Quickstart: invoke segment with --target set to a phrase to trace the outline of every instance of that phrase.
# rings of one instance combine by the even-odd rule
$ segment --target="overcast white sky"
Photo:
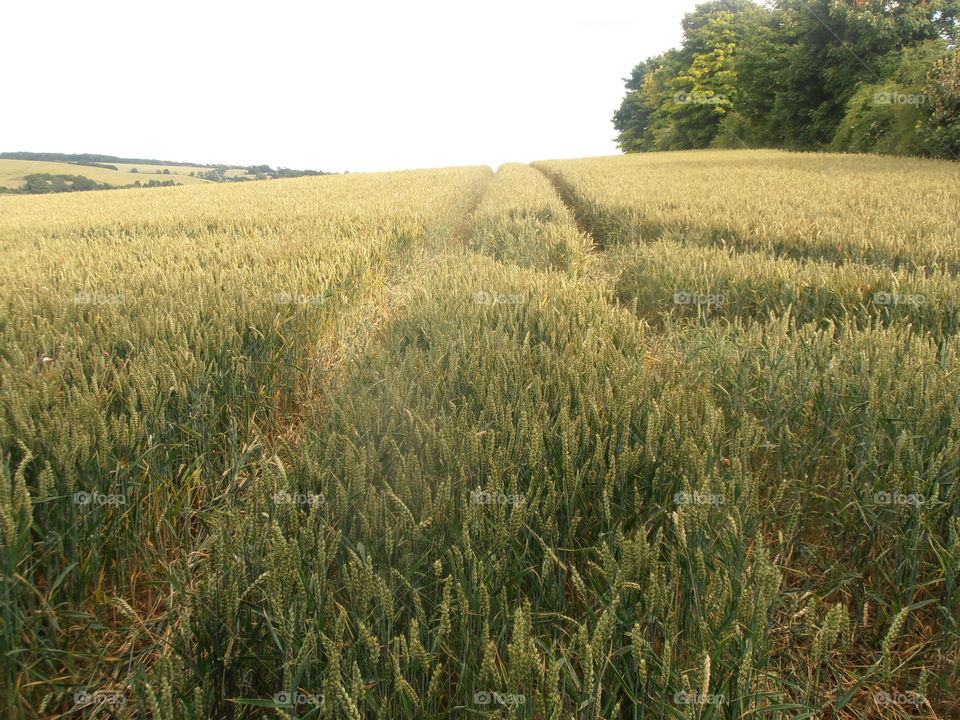
[[[43,2],[3,2],[0,7],[4,67],[0,84],[0,151],[88,152],[201,163],[256,164],[337,171],[362,171],[477,164],[616,154],[611,117],[623,94],[623,79],[637,62],[680,43],[680,20],[699,0],[598,0],[576,3],[563,0],[374,2],[370,0],[338,2],[270,1],[60,2]]]

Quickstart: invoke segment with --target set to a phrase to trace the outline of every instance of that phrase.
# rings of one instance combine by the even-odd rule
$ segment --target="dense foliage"
[[[178,184],[173,179],[163,181],[154,179],[143,181],[138,180],[133,183],[121,186],[114,185],[107,183],[98,183],[84,176],[60,174],[38,173],[24,176],[25,183],[17,188],[0,187],[0,194],[27,194],[31,195],[96,190],[103,190],[123,188],[135,188],[170,187]]]
[[[613,119],[621,149],[628,152],[716,147],[778,147],[802,150],[829,149],[844,151],[896,153],[956,158],[960,150],[960,58],[956,49],[958,0],[778,0],[763,8],[748,0],[714,0],[701,5],[683,19],[684,38],[681,47],[640,62],[626,81],[627,93]]]
[[[109,189],[114,187],[108,184],[98,183],[84,176],[62,174],[36,173],[24,176],[25,183],[20,187],[16,188],[0,187],[0,193],[11,194],[41,194],[104,189]]]

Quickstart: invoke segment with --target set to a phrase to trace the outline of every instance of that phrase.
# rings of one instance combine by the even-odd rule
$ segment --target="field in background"
[[[158,171],[162,174],[164,170],[168,170],[171,175],[185,176],[189,177],[191,172],[199,175],[211,169],[198,166],[168,165],[141,164],[121,163],[108,163],[117,167],[119,171],[128,173],[135,169],[141,174],[157,174]]]
[[[145,182],[151,179],[166,181],[171,180],[180,184],[204,184],[209,182],[198,177],[190,177],[188,173],[193,168],[176,168],[170,166],[170,175],[155,175],[156,170],[163,170],[163,166],[141,166],[139,175],[128,171],[135,166],[123,167],[118,164],[116,170],[72,163],[0,159],[0,187],[16,188],[25,184],[25,176],[30,174],[79,175],[90,179],[97,183],[104,183],[117,186],[132,185],[138,180]]]
[[[245,172],[243,168],[232,168],[225,171],[224,175],[229,178],[244,177],[251,180],[255,179],[256,175]]]
[[[956,165],[929,161],[755,151],[660,154],[467,168],[60,196],[0,198],[0,517],[2,701],[13,717],[99,716],[173,718],[766,718],[946,718],[959,711],[960,453],[960,285],[960,186]]]

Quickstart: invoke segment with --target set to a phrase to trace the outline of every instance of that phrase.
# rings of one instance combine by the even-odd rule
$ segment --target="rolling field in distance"
[[[108,163],[116,166],[120,172],[130,172],[135,169],[142,174],[155,174],[159,170],[162,175],[163,170],[168,170],[171,175],[185,176],[190,177],[191,172],[198,174],[206,172],[210,169],[198,166],[170,165],[138,164],[132,163]],[[201,178],[191,178],[195,180],[201,180]]]
[[[227,177],[235,178],[238,177],[246,177],[251,180],[255,178],[255,175],[246,172],[241,168],[231,168],[226,170],[224,174]]]
[[[125,166],[117,165],[118,170],[71,163],[6,159],[0,158],[0,187],[16,188],[25,184],[25,176],[31,174],[80,175],[96,182],[119,186],[131,185],[139,179],[144,182],[150,179],[173,180],[180,184],[205,184],[210,182],[201,178],[188,176],[190,171],[201,169],[170,166],[170,175],[155,176],[156,169],[162,171],[165,166],[139,166],[140,173],[129,173],[130,169],[137,166]],[[141,174],[149,177],[141,178]]]
[[[697,151],[447,169],[0,199],[0,704],[11,718],[401,718],[654,719],[947,718],[960,714],[960,339],[960,170],[946,162],[769,151]]]

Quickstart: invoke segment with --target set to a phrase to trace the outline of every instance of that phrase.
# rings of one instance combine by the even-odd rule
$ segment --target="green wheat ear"
[[[633,627],[630,633],[631,645],[631,652],[637,668],[638,681],[642,685],[646,679],[647,675],[647,654],[648,644],[644,637],[644,631],[643,627],[640,623],[636,623]]]
[[[741,698],[748,698],[752,693],[753,657],[753,648],[749,647],[739,663],[737,674],[737,695]]]
[[[822,626],[817,633],[814,639],[811,650],[811,656],[814,664],[821,662],[834,647],[839,639],[843,639],[844,629],[849,630],[849,615],[841,603],[837,603],[828,610]]]
[[[501,682],[497,648],[493,641],[487,641],[483,647],[483,651],[480,672],[480,677],[483,682],[488,683],[493,687],[499,686]]]
[[[909,616],[909,608],[902,608],[894,617],[888,630],[881,643],[881,651],[882,655],[881,666],[884,677],[888,678],[892,676],[893,656],[893,647],[897,640]]]
[[[658,682],[661,689],[668,689],[672,674],[673,652],[673,647],[669,637],[664,643],[660,657],[660,670]]]

